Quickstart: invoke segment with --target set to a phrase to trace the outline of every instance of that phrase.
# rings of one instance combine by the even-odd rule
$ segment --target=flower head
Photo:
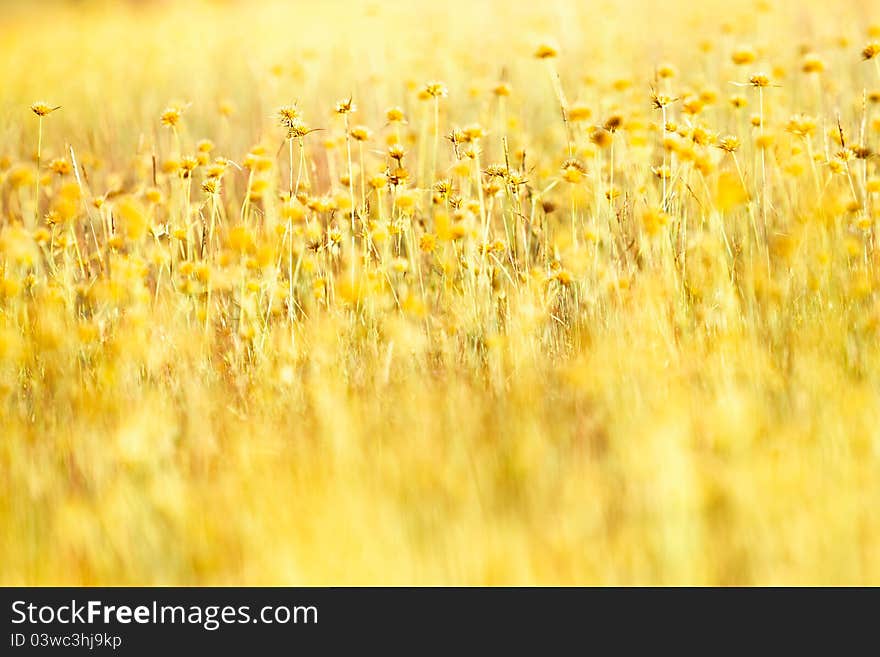
[[[367,141],[372,137],[372,132],[367,126],[359,125],[352,128],[350,132],[351,137],[358,141]]]
[[[862,59],[866,61],[875,58],[880,52],[880,41],[871,41],[863,48],[862,53]]]
[[[31,104],[31,109],[37,116],[42,117],[47,115],[50,113],[60,109],[60,106],[53,107],[49,104],[43,101],[39,101]]]
[[[179,124],[182,117],[183,110],[181,108],[174,106],[169,106],[161,113],[160,118],[161,124],[175,129]]]
[[[349,97],[348,99],[337,101],[334,112],[341,115],[352,113],[355,113],[357,110],[357,106],[353,102],[353,98]]]
[[[445,97],[448,95],[448,91],[444,83],[437,81],[430,81],[424,85],[423,92],[428,96],[436,98]]]
[[[276,115],[280,126],[286,128],[290,129],[295,123],[299,121],[301,117],[301,113],[298,107],[294,104],[289,104],[278,108]]]
[[[733,153],[740,147],[740,142],[739,138],[733,135],[728,135],[720,138],[718,141],[718,147],[726,152]]]
[[[534,57],[538,59],[551,59],[558,56],[558,47],[546,42],[538,45],[534,52]]]

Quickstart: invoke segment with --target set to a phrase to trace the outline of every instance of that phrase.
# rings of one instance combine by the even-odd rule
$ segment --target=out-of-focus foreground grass
[[[454,2],[7,3],[0,29],[0,584],[880,584],[880,269],[875,232],[879,214],[880,14],[867,2],[546,2]]]

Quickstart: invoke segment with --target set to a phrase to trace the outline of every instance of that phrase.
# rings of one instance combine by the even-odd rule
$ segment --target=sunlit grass
[[[46,3],[8,6],[0,31],[0,558],[0,584],[880,584],[880,269],[875,235],[880,191],[880,20],[864,3],[682,2],[667,3],[315,3]]]

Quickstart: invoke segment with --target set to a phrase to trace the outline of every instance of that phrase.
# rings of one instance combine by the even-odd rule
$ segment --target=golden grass
[[[0,46],[0,584],[880,584],[880,253],[877,249],[880,113],[880,17],[868,2],[638,2],[442,3],[44,3],[3,6]]]

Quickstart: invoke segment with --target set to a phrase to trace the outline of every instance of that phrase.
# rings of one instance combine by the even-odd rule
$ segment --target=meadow
[[[469,2],[210,2],[83,2],[0,3],[0,584],[146,585],[543,584],[880,584],[880,254],[875,247],[880,198],[880,6],[866,1],[785,0]]]

